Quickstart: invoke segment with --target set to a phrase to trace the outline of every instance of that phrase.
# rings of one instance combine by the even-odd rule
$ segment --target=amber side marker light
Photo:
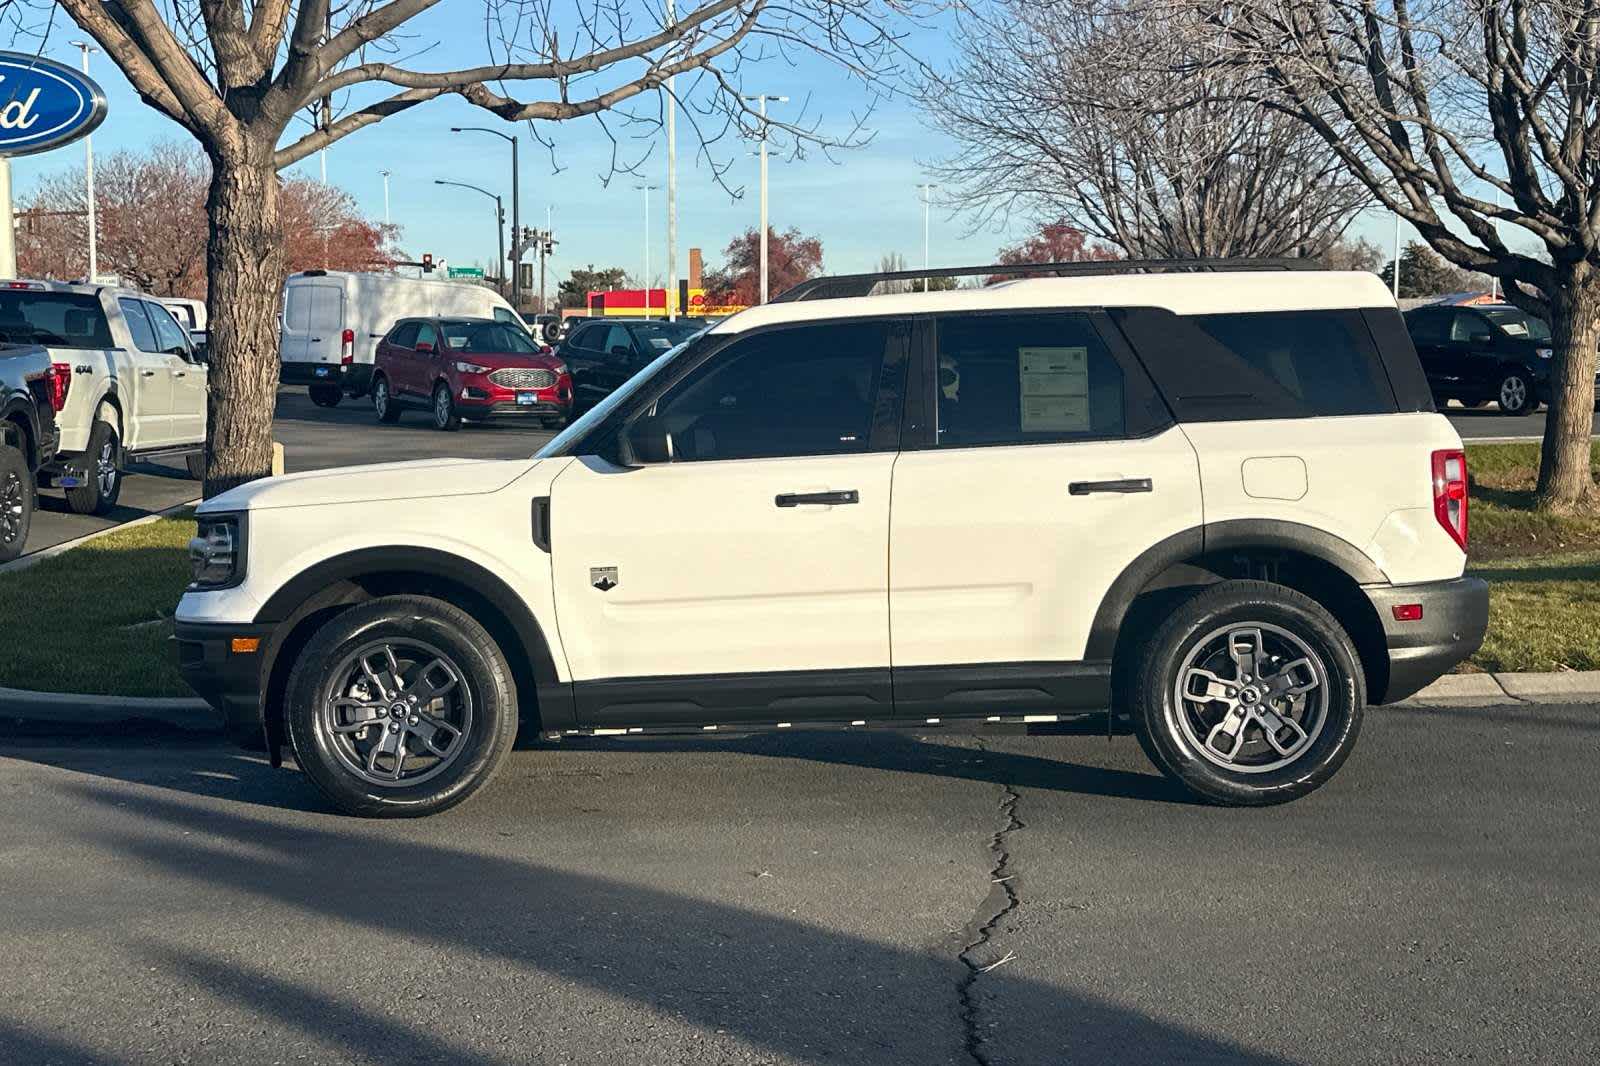
[[[1419,604],[1397,604],[1392,606],[1392,613],[1395,620],[1403,622],[1422,620],[1423,616],[1423,606]]]
[[[247,654],[257,652],[261,641],[260,637],[236,637],[231,639],[231,652],[238,654]],[[1397,613],[1400,608],[1396,608]]]

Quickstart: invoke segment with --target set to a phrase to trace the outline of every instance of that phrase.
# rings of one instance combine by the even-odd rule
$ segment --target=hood
[[[474,363],[497,369],[517,368],[538,369],[553,369],[565,362],[562,358],[554,354],[518,353],[500,353],[480,352],[464,353],[452,350],[449,356],[451,360]]]
[[[503,488],[531,469],[537,460],[431,459],[337,468],[260,479],[235,488],[203,503],[197,513],[205,513],[426,498],[430,499],[491,493]]]

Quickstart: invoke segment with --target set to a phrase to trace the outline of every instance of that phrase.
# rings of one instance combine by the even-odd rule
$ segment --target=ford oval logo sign
[[[105,117],[106,103],[102,89],[91,79],[70,67],[30,55],[0,51],[0,155],[15,156],[43,151],[75,140],[92,132]]]

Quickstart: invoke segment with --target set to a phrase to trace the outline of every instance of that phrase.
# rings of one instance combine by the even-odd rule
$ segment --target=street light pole
[[[88,283],[93,284],[98,274],[97,253],[97,210],[94,179],[92,140],[92,135],[84,137],[86,152],[86,169],[85,173],[88,239]],[[89,75],[89,54],[100,50],[86,41],[78,40],[69,42],[70,46],[80,48],[83,73]]]
[[[768,164],[766,107],[769,101],[783,103],[788,101],[787,96],[770,96],[765,93],[754,96],[745,96],[744,100],[758,103],[761,122],[759,155],[760,161],[760,304],[768,302],[769,288],[768,221]]]
[[[651,290],[650,277],[649,228],[650,213],[649,206],[649,193],[658,186],[641,183],[634,186],[635,190],[642,190],[644,195],[643,262],[643,275],[641,281],[645,296],[644,309],[644,317],[649,317],[651,308],[650,295]]]
[[[922,183],[919,187],[924,209],[924,270],[928,270],[930,266],[930,224],[929,220],[931,201],[931,190],[939,186],[932,183]],[[924,281],[924,293],[928,292],[930,287],[930,280],[925,274]]]
[[[391,223],[390,212],[390,191],[389,180],[392,172],[386,169],[380,171],[383,181],[384,205],[384,217],[385,227],[389,227]]]
[[[518,150],[518,138],[494,129],[482,127],[451,127],[451,132],[483,132],[497,136],[510,143],[512,158],[511,189],[513,250],[516,261],[512,267],[511,290],[511,304],[520,312],[521,293],[520,256],[522,249],[522,239],[520,219],[520,196]],[[502,238],[500,273],[504,278],[506,260]]]
[[[667,206],[666,230],[667,252],[667,321],[675,321],[677,314],[687,308],[679,308],[673,301],[677,299],[678,285],[676,265],[677,214],[676,195],[677,190],[676,171],[676,112],[675,75],[669,75],[667,82],[667,171],[666,184]],[[667,23],[669,28],[675,25],[675,0],[666,0]]]
[[[505,216],[502,198],[498,195],[477,186],[464,183],[435,179],[435,185],[462,187],[475,191],[490,198],[495,202],[496,210],[496,228],[501,280],[503,280],[505,262],[504,227]]]

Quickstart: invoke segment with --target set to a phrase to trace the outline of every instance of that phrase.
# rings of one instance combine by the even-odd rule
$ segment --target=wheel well
[[[1264,580],[1289,587],[1317,601],[1342,625],[1355,645],[1364,672],[1369,699],[1375,699],[1387,689],[1389,666],[1386,638],[1378,615],[1357,581],[1335,565],[1307,553],[1275,547],[1231,547],[1227,550],[1197,555],[1168,566],[1144,584],[1134,598],[1118,632],[1113,659],[1113,669],[1132,661],[1136,641],[1158,624],[1175,602],[1206,586],[1225,580],[1242,579]]]
[[[115,415],[113,426],[120,441],[125,441],[124,423],[123,414],[120,404],[113,393],[108,392],[99,402],[95,411],[95,416],[98,420],[102,408],[110,408]]]
[[[293,665],[315,632],[336,615],[351,607],[382,596],[398,594],[423,595],[440,599],[464,610],[488,630],[510,666],[519,708],[518,746],[539,735],[537,675],[525,645],[511,619],[482,594],[460,580],[428,573],[402,570],[381,570],[345,578],[321,589],[283,620],[268,663],[263,703],[269,750],[277,751],[284,739],[284,698]]]
[[[19,449],[29,470],[36,469],[37,454],[31,427],[27,418],[22,412],[18,411],[8,416],[0,425],[0,442],[11,444]]]

